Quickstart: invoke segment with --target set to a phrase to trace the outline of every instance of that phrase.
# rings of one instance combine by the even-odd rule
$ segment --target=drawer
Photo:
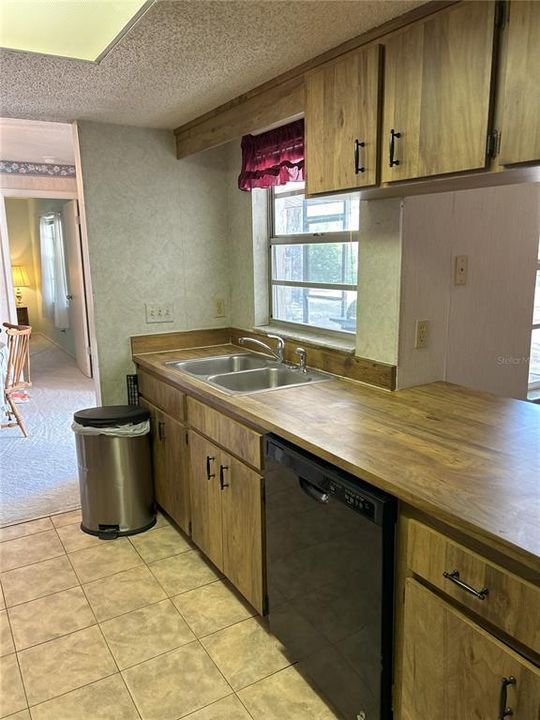
[[[152,375],[138,368],[138,386],[140,395],[171,416],[175,420],[185,421],[185,395],[178,389],[158,379]]]
[[[407,561],[410,570],[444,592],[535,652],[540,654],[540,589],[429,527],[415,520],[410,520],[408,526]],[[462,582],[482,595],[483,600],[457,584],[455,580]],[[459,573],[453,580],[444,574]],[[487,589],[487,593],[481,593],[482,589]]]
[[[206,436],[233,454],[241,460],[256,469],[262,469],[262,436],[250,428],[245,426],[200,402],[188,396],[187,403],[189,424]]]

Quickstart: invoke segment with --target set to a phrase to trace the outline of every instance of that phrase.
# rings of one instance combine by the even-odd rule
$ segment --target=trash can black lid
[[[103,427],[112,427],[130,424],[137,424],[149,419],[150,415],[146,409],[137,406],[124,405],[120,406],[106,406],[83,409],[75,412],[73,417],[75,422],[82,426],[102,428]]]

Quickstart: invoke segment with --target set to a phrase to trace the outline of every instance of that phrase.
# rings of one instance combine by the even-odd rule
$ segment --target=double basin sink
[[[313,371],[304,372],[297,368],[280,363],[273,359],[256,353],[240,353],[229,355],[224,355],[191,360],[177,361],[168,361],[166,365],[189,374],[212,385],[230,394],[249,394],[274,389],[303,385],[307,383],[322,382],[331,379],[327,375]]]

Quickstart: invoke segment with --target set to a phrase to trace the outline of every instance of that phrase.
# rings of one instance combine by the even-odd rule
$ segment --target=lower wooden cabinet
[[[405,591],[403,675],[401,685],[401,720],[476,720],[503,719],[510,716],[516,720],[538,720],[540,716],[540,670],[520,656],[417,581],[408,578]]]
[[[187,443],[187,432],[185,427],[142,397],[139,404],[150,412],[151,419],[153,468],[156,503],[187,533],[189,533],[190,514],[189,491],[189,477],[187,463],[188,456]]]
[[[262,492],[262,478],[254,471],[192,430],[190,434],[191,502],[192,539],[200,548],[259,612],[263,613],[263,568],[262,517],[263,513]]]

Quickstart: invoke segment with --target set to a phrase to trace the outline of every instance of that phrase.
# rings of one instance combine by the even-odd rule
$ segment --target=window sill
[[[292,329],[288,326],[286,327],[276,323],[276,324],[257,326],[253,328],[253,331],[262,334],[275,334],[289,340],[314,344],[318,346],[350,353],[354,354],[356,346],[354,335],[350,338],[337,337],[333,337],[323,333],[301,329]]]

